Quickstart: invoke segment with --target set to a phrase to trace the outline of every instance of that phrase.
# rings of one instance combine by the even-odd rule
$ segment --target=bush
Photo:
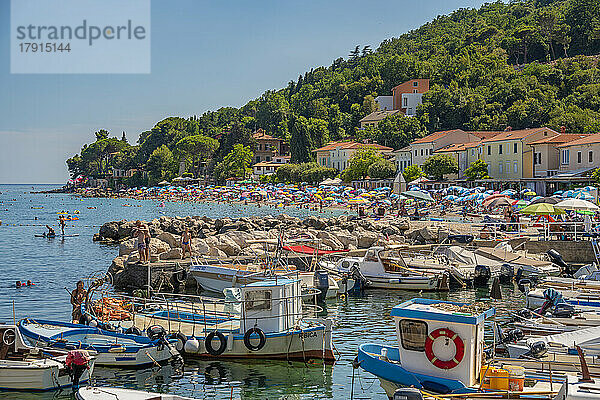
[[[382,179],[389,178],[395,176],[396,172],[396,164],[388,160],[380,160],[375,162],[368,167],[368,173],[369,177],[376,179]]]

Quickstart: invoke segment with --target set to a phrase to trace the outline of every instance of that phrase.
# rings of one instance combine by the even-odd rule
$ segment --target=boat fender
[[[225,381],[226,377],[226,371],[220,363],[216,362],[208,365],[204,371],[204,375],[206,384],[211,385],[220,385]],[[216,371],[216,374],[213,372]]]
[[[266,342],[266,337],[263,331],[259,328],[255,326],[255,327],[249,329],[245,332],[244,337],[244,343],[247,348],[251,351],[257,351],[261,349],[265,346]],[[259,336],[259,342],[257,345],[253,345],[250,341],[251,336],[255,333]]]
[[[543,341],[539,341],[530,345],[530,350],[524,355],[529,356],[535,358],[540,358],[546,354],[548,349],[547,348],[546,343]]]
[[[438,368],[443,369],[451,369],[459,365],[464,357],[465,350],[463,341],[458,334],[447,328],[438,328],[430,333],[426,339],[425,344],[425,353],[429,361]],[[455,355],[449,360],[441,360],[434,354],[433,347],[434,341],[441,337],[454,341],[455,348],[456,350]]]
[[[524,338],[524,334],[522,330],[520,329],[510,329],[503,332],[503,336],[502,341],[504,343],[509,343],[516,342],[523,339]]]
[[[225,351],[227,344],[227,340],[222,332],[215,331],[211,331],[206,337],[205,342],[205,347],[207,351],[210,355],[216,356],[221,354]],[[218,348],[214,349],[212,345],[212,342],[215,337],[219,340],[220,344]]]
[[[171,339],[176,339],[175,347],[178,352],[182,352],[184,348],[184,346],[187,340],[187,338],[183,333],[179,332],[175,333],[173,333],[168,337]]]
[[[91,327],[96,327],[98,326],[98,322],[95,320],[91,320],[88,325]]]
[[[183,346],[183,350],[187,353],[197,353],[199,350],[200,343],[199,342],[193,335],[189,340],[186,340]],[[178,342],[179,344],[179,339]]]

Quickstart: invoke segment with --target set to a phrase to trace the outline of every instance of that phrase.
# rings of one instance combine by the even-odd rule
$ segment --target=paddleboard
[[[57,237],[76,237],[80,235],[78,234],[73,234],[65,235],[57,234],[53,236],[49,236],[46,234],[36,234],[33,236],[38,237],[54,238]]]

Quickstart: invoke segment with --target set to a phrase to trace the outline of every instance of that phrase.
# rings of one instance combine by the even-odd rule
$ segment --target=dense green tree
[[[245,178],[249,172],[249,168],[252,162],[253,152],[250,146],[245,146],[242,144],[235,144],[232,150],[227,154],[222,162],[216,168],[215,174],[220,181],[230,177],[234,177]]]
[[[148,160],[147,165],[147,169],[151,182],[155,184],[163,180],[169,180],[173,178],[175,174],[176,164],[175,160],[171,151],[166,145],[163,145],[153,151]]]
[[[458,173],[458,164],[456,159],[450,155],[446,154],[436,154],[438,155],[433,155],[427,158],[423,164],[422,168],[424,173],[428,176],[436,180],[440,180],[444,179],[444,175],[449,174],[454,174]]]
[[[404,178],[407,183],[409,183],[423,176],[424,174],[420,166],[416,165],[413,164],[405,168],[402,172]]]
[[[490,179],[488,172],[488,166],[486,162],[480,159],[471,163],[469,167],[464,172],[465,176],[469,181],[485,179]]]
[[[382,159],[371,164],[368,168],[368,176],[374,179],[381,179],[390,178],[395,176],[397,168],[396,169],[396,164],[388,160]]]
[[[371,147],[365,147],[359,149],[350,157],[347,168],[342,173],[341,177],[345,182],[349,182],[353,180],[362,179],[368,176],[369,167],[373,164],[384,160],[380,153]]]
[[[215,139],[202,135],[196,135],[192,136],[186,136],[175,144],[175,152],[180,160],[184,160],[190,166],[192,174],[196,177],[201,167],[201,163],[209,158],[211,158],[219,146],[219,142]]]

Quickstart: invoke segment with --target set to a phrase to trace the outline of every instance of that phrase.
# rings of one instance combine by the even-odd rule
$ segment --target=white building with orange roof
[[[460,129],[435,132],[422,138],[415,140],[410,144],[412,155],[412,164],[422,166],[425,160],[431,156],[438,150],[453,144],[470,143],[480,141],[479,137],[469,132],[466,132]]]
[[[541,139],[528,144],[533,150],[533,177],[550,177],[556,175],[559,171],[561,163],[561,146],[566,145],[569,143],[589,136],[585,134],[567,134],[563,132],[561,134],[554,136]]]
[[[581,171],[588,169],[598,168],[600,165],[600,133],[588,135],[581,138],[556,146],[560,152],[560,162],[559,171]]]
[[[391,156],[393,148],[388,147],[373,143],[362,143],[349,141],[351,142],[333,142],[312,151],[316,154],[317,163],[322,166],[336,169],[340,172],[347,168],[350,159],[358,149],[365,148],[370,148],[374,149],[378,152],[387,157]]]

